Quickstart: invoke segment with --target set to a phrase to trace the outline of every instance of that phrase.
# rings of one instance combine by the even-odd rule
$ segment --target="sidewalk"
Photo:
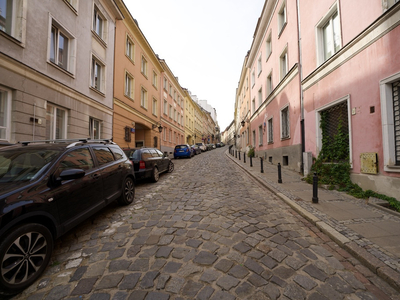
[[[281,174],[282,183],[278,183],[278,167],[263,160],[264,173],[261,173],[261,165],[260,158],[252,158],[252,167],[250,167],[250,158],[246,157],[245,163],[241,152],[241,161],[238,154],[237,158],[226,151],[225,155],[229,158],[260,183],[276,194],[300,214],[314,224],[324,233],[359,260],[372,271],[400,291],[400,214],[393,213],[387,209],[381,208],[376,205],[370,205],[366,199],[358,199],[343,192],[318,188],[318,203],[312,203],[313,191],[313,186],[301,180],[301,174],[281,167]]]

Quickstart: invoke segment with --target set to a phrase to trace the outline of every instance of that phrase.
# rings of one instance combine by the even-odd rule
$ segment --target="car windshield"
[[[0,152],[0,183],[26,181],[33,180],[39,176],[43,172],[53,159],[60,154],[60,150],[32,149],[21,148],[17,149],[8,149]]]

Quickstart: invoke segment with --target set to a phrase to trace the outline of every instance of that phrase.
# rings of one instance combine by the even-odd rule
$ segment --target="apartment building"
[[[192,145],[196,143],[195,129],[195,124],[194,103],[192,97],[191,99],[191,94],[189,90],[185,89],[183,89],[185,96],[184,100],[185,102],[185,114],[184,112],[185,120],[185,129],[186,143],[190,145]]]
[[[250,107],[250,96],[249,83],[250,73],[249,68],[246,67],[248,59],[248,55],[246,55],[243,64],[238,86],[236,90],[236,106],[235,125],[238,131],[238,137],[236,147],[241,151],[247,151],[250,145],[250,138],[251,127],[250,118],[251,114]]]
[[[11,142],[26,140],[80,138],[84,137],[99,138],[112,138],[113,76],[115,22],[123,17],[112,0],[98,1],[59,0],[55,1],[26,0],[0,1],[0,140]]]
[[[117,21],[116,26],[114,94],[114,108],[113,131],[114,141],[122,147],[130,148],[141,147],[154,147],[160,149],[162,132],[164,129],[161,124],[161,115],[162,87],[161,82],[163,71],[162,65],[138,25],[138,22],[133,17],[122,0],[115,0],[125,19]]]

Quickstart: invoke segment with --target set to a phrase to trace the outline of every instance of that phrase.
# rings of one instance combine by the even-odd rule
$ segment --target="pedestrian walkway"
[[[243,160],[243,151],[239,161],[239,154],[232,155],[226,150],[227,156],[245,171],[260,183],[272,191],[304,217],[314,224],[323,232],[358,259],[371,270],[400,291],[400,214],[396,213],[372,203],[365,199],[358,199],[343,192],[318,188],[317,195],[319,203],[313,203],[313,186],[302,180],[302,174],[281,167],[281,175],[282,183],[278,183],[278,167],[263,160],[263,173],[261,173],[261,158],[252,158],[252,168],[250,164],[250,158],[246,157],[246,161]]]

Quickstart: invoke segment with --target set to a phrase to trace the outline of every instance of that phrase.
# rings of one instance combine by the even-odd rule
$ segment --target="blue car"
[[[180,145],[176,145],[174,151],[174,159],[176,159],[180,157],[184,157],[191,158],[194,154],[194,152],[192,148],[187,144],[184,144]]]

